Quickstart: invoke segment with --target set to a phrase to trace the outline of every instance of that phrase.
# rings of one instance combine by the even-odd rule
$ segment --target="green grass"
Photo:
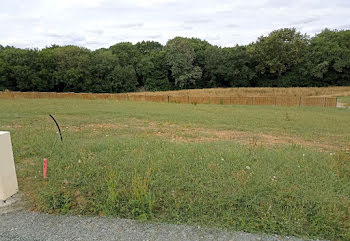
[[[350,96],[346,96],[348,97],[338,97],[338,101],[342,103],[345,103],[347,105],[345,106],[350,106]]]
[[[350,113],[348,109],[301,107],[199,105],[106,101],[100,100],[17,99],[13,100],[1,100],[0,129],[11,131],[13,145],[20,188],[31,202],[31,208],[50,213],[100,215],[107,215],[153,221],[194,224],[209,227],[221,227],[229,229],[336,240],[350,240],[349,224],[350,188],[350,157],[348,151],[350,140]],[[264,135],[294,139],[310,144],[304,146],[287,142],[274,144],[255,142],[255,138],[267,141]],[[249,133],[238,140],[214,136],[214,132]],[[64,143],[60,143],[55,125],[49,117],[49,113],[54,115],[63,130]],[[45,157],[49,158],[48,180],[42,180],[42,161]],[[328,148],[320,148],[320,143]]]

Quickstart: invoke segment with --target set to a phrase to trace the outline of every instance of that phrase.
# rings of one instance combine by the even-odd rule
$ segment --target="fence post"
[[[301,105],[301,101],[302,99],[300,95],[299,100],[299,108]]]
[[[251,97],[251,105],[253,105],[253,97]]]
[[[189,102],[189,95],[188,97],[188,104]]]
[[[232,104],[232,96],[230,96],[230,104]]]
[[[326,107],[326,97],[324,97],[324,107]]]
[[[127,99],[129,102],[129,95],[127,93]]]
[[[168,97],[168,103],[170,103],[170,96],[168,94],[167,99]]]
[[[277,97],[275,95],[274,102],[275,107],[277,102]]]

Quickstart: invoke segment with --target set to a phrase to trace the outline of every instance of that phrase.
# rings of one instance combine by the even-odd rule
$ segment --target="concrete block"
[[[3,201],[10,197],[18,192],[18,186],[16,173],[11,141],[10,133],[6,131],[0,131],[0,200]]]

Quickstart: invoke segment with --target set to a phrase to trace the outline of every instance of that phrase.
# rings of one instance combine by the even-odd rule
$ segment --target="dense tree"
[[[285,28],[271,32],[268,36],[261,36],[255,44],[248,46],[248,49],[253,56],[253,58],[256,63],[255,68],[259,79],[268,83],[267,79],[273,80],[272,85],[278,85],[277,81],[279,77],[286,74],[290,71],[297,65],[303,62],[309,41],[308,36],[301,34],[294,29],[289,29]],[[264,83],[259,83],[259,85],[264,85]]]
[[[169,66],[170,66],[171,74],[175,81],[175,86],[181,88],[192,87],[196,85],[196,81],[200,79],[202,75],[202,71],[200,67],[194,65],[195,53],[194,49],[189,42],[185,38],[177,37],[167,42],[169,43],[165,46],[166,55],[166,59]]]
[[[306,59],[306,69],[309,75],[313,79],[312,84],[321,86],[328,85],[350,85],[350,31],[331,31],[326,29],[312,39]]]
[[[223,52],[226,52],[225,57],[225,66],[227,71],[228,79],[232,81],[230,82],[232,87],[245,87],[254,86],[253,80],[257,74],[254,70],[254,66],[252,63],[252,56],[248,52],[246,47],[242,46],[237,46],[233,48],[225,48]]]
[[[215,46],[207,49],[205,53],[205,70],[204,72],[208,81],[208,86],[221,87],[245,87],[252,85],[251,81],[255,76],[255,72],[251,64],[251,57],[244,46],[238,46],[231,48],[220,48]]]
[[[206,87],[220,87],[224,86],[226,81],[224,80],[225,78],[224,65],[224,59],[223,49],[219,47],[215,46],[211,46],[206,49],[204,54],[205,58],[205,64],[204,64],[202,84]]]
[[[37,66],[38,70],[37,75],[40,80],[39,83],[36,84],[37,88],[36,89],[40,91],[54,91],[55,89],[55,74],[58,69],[58,62],[55,53],[53,49],[57,47],[55,46],[52,47],[43,49],[38,53]]]
[[[153,51],[148,55],[143,57],[138,65],[138,71],[142,76],[144,84],[145,89],[149,91],[153,91],[168,90],[170,89],[170,83],[168,79],[168,72],[165,51]]]
[[[206,41],[195,38],[189,38],[177,37],[168,41],[165,46],[153,41],[144,41],[134,44],[127,42],[120,43],[113,45],[107,49],[103,48],[92,51],[82,47],[53,45],[42,50],[34,49],[21,49],[9,46],[0,46],[0,90],[27,91],[113,92],[125,92],[141,90],[155,91],[162,90],[191,88],[277,86],[315,86],[350,85],[350,30],[339,31],[326,29],[319,34],[311,38],[298,32],[294,28],[274,30],[266,36],[261,36],[257,41],[245,46],[237,46],[223,48],[211,45]]]
[[[0,58],[0,91],[5,89],[8,88],[12,89],[11,87],[12,83],[10,81],[8,74],[8,65],[4,60]]]
[[[109,48],[115,56],[117,60],[117,63],[121,66],[126,66],[131,65],[135,67],[140,57],[140,53],[137,48],[136,46],[131,43],[127,42],[123,42],[114,45]]]
[[[131,65],[125,66],[117,65],[113,70],[107,77],[108,80],[110,84],[110,92],[114,92],[118,93],[123,92],[132,92],[136,90],[137,82],[136,73],[134,69]]]
[[[163,46],[158,42],[152,41],[141,41],[143,42],[139,42],[135,45],[140,54],[144,55],[149,54],[149,53],[154,51],[158,51],[162,50]]]
[[[89,70],[91,73],[92,79],[91,83],[89,87],[90,90],[96,92],[112,92],[112,89],[110,79],[107,78],[110,73],[114,70],[118,63],[117,59],[111,50],[101,49],[100,49],[93,52],[92,51],[90,63]]]
[[[23,50],[12,47],[8,47],[1,49],[0,58],[2,60],[1,66],[3,74],[1,78],[3,83],[2,85],[6,84],[6,88],[13,90],[17,90],[28,91],[37,89],[35,83],[39,82],[38,81],[37,76],[37,69],[36,62],[38,51],[34,49],[32,50],[27,49]]]
[[[91,51],[87,49],[75,46],[67,46],[63,47],[58,47],[53,49],[55,56],[57,59],[57,70],[54,75],[55,83],[55,88],[59,91],[74,91],[78,92],[85,91],[89,91],[88,86],[90,86],[92,81],[91,76],[89,71],[90,61],[90,57]]]

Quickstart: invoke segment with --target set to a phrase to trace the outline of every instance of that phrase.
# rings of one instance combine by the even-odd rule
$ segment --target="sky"
[[[313,36],[325,28],[336,29],[350,29],[350,0],[224,0],[94,0],[0,0],[0,45],[9,45],[22,48],[43,48],[53,44],[82,46],[91,49],[105,48],[120,42],[130,42],[134,43],[144,40],[157,41],[165,45],[168,40],[177,36],[194,37],[206,40],[212,44],[224,47],[247,44],[256,41],[258,37],[280,28],[295,27],[298,31]]]

